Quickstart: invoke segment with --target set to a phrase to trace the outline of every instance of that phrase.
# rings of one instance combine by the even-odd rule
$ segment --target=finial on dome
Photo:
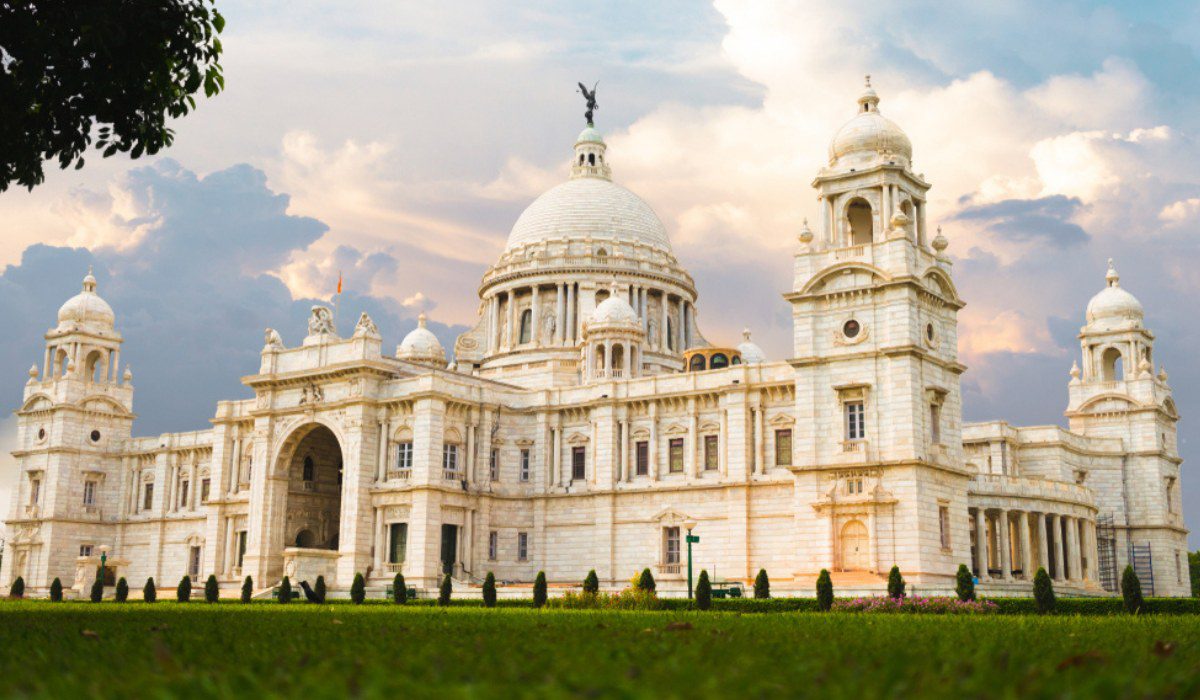
[[[857,101],[861,106],[863,111],[868,111],[877,110],[877,106],[879,102],[879,97],[871,85],[870,74],[865,75],[865,84],[864,91]]]
[[[868,89],[872,88],[871,87],[871,78],[870,74],[866,74],[865,77],[865,87]]]
[[[423,311],[418,314],[418,328],[425,328],[427,320],[426,314]]]
[[[93,266],[89,263],[87,275],[83,278],[82,285],[82,290],[89,292],[94,292],[96,287],[96,280],[93,274]]]
[[[1108,267],[1106,275],[1106,280],[1109,287],[1119,287],[1119,275],[1115,269],[1113,258],[1108,258]]]
[[[1079,380],[1081,373],[1079,366],[1077,361],[1074,361],[1070,370],[1070,375],[1073,380]]]
[[[747,327],[743,329],[742,333],[743,341],[747,342],[751,341],[751,330]]]
[[[807,244],[811,242],[813,238],[812,230],[809,227],[807,218],[804,218],[801,230],[799,235],[799,239],[801,243]]]
[[[948,246],[948,240],[943,236],[940,224],[937,228],[937,233],[931,244],[934,250],[941,254]]]

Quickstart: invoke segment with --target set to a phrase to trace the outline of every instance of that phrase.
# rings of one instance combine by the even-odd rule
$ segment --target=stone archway
[[[869,536],[867,528],[860,520],[851,520],[844,525],[841,532],[841,571],[868,571],[870,566],[869,547]]]

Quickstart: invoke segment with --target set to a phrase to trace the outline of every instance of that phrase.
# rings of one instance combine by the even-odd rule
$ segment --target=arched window
[[[103,380],[104,361],[102,353],[98,350],[93,350],[88,356],[85,365],[85,376],[90,382],[97,383]]]
[[[521,312],[520,321],[520,325],[519,344],[525,344],[531,342],[532,330],[532,311],[528,309]]]
[[[612,349],[612,368],[617,371],[624,369],[624,350],[622,345],[615,345]]]
[[[55,363],[59,370],[58,375],[65,378],[67,375],[68,369],[70,362],[69,356],[66,350],[59,348]]]
[[[904,200],[900,206],[900,210],[911,220],[913,216],[912,205],[911,200]]]
[[[595,164],[595,154],[588,154],[588,159],[589,165],[594,166]]]
[[[596,360],[596,370],[601,373],[606,367],[605,345],[597,345],[595,354]]]
[[[311,456],[306,456],[303,463],[303,480],[306,482],[312,482],[315,477],[315,467],[313,459]]]
[[[870,204],[862,198],[853,199],[847,208],[847,216],[850,228],[850,245],[863,245],[870,244],[873,239],[873,216]]]
[[[585,164],[585,156],[584,154],[580,154],[579,159],[579,163],[581,166]]]
[[[731,364],[735,366],[738,365],[742,364],[742,361],[740,356],[736,355],[731,359]]]
[[[689,366],[689,371],[704,371],[706,368],[706,362],[705,357],[701,354],[696,354],[690,359]]]
[[[710,364],[710,368],[713,369],[726,368],[729,364],[728,356],[723,353],[716,353],[711,357]]]
[[[1124,371],[1122,354],[1118,348],[1110,347],[1104,351],[1101,358],[1102,366],[1102,376],[1104,381],[1119,381],[1123,379],[1123,371]]]
[[[295,540],[295,546],[299,548],[314,548],[316,544],[314,533],[311,530],[303,529],[297,533]]]

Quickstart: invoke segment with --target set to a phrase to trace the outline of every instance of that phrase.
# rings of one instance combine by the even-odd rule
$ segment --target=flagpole
[[[339,276],[334,301],[334,312],[333,314],[334,318],[335,336],[337,330],[338,314],[340,301],[340,297],[342,293],[343,279],[342,271],[339,269]]]

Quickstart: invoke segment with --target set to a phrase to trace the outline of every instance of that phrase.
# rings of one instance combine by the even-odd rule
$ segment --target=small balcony
[[[315,481],[303,481],[303,490],[307,492],[318,492],[318,486]]]
[[[454,469],[443,469],[443,479],[449,481],[462,481],[466,476],[462,470]]]
[[[404,562],[385,562],[382,566],[384,572],[394,575],[403,573]]]
[[[656,565],[656,569],[660,575],[677,576],[681,574],[683,564],[677,562],[675,563],[661,563]]]
[[[31,518],[31,519],[40,517],[40,507],[36,504],[26,504],[23,509],[24,518]]]
[[[98,506],[93,504],[91,505],[85,505],[82,507],[83,515],[86,517],[98,520],[102,518],[102,509]]]
[[[386,475],[386,480],[393,481],[391,480],[406,481],[411,480],[412,472],[411,468],[404,468],[400,469],[388,469]]]

